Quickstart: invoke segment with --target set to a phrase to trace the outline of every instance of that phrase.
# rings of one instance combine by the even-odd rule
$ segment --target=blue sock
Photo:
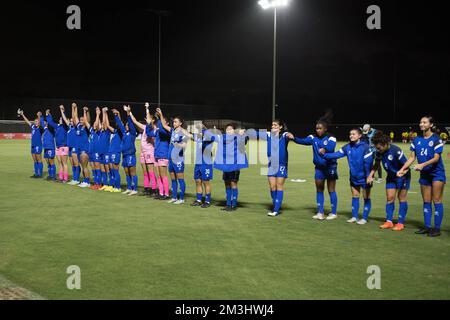
[[[75,171],[76,169],[75,168],[77,167],[73,166],[72,167],[72,180],[75,180]]]
[[[227,206],[231,206],[232,200],[232,193],[231,188],[226,188],[226,198]]]
[[[443,203],[436,203],[434,204],[435,210],[435,215],[434,219],[435,225],[435,229],[440,229],[441,227],[444,212]]]
[[[392,222],[393,221],[393,217],[395,208],[395,202],[390,202],[392,203],[386,203],[386,221],[388,221]]]
[[[202,200],[202,193],[196,193],[196,200],[199,202],[203,201]]]
[[[317,211],[319,213],[324,213],[324,193],[322,192],[318,192],[316,193]]]
[[[136,175],[132,176],[133,186],[133,191],[137,191],[138,185],[138,177],[139,176]]]
[[[238,188],[234,188],[236,189],[232,189],[232,205],[233,207],[237,207],[238,193]]]
[[[211,193],[207,193],[205,196],[205,201],[206,203],[210,203],[211,201]]]
[[[359,210],[360,202],[359,198],[352,198],[352,217],[357,219],[359,216]]]
[[[47,166],[48,172],[48,176],[51,177],[52,177],[52,167],[49,163]]]
[[[80,166],[75,166],[75,171],[73,173],[73,180],[78,181],[79,181],[81,170]]]
[[[179,179],[178,182],[179,180],[180,188],[180,195],[179,199],[182,200],[184,200],[186,188],[185,180],[183,179]]]
[[[114,179],[113,170],[109,169],[111,170],[108,173],[108,183],[109,181],[108,185],[110,186],[114,186]]]
[[[89,177],[87,177],[83,179],[83,182],[89,184],[90,184],[90,181]]]
[[[39,175],[39,167],[37,162],[34,162],[34,175],[37,176]]]
[[[126,176],[127,190],[132,190],[132,179],[130,175],[129,177],[128,173]]]
[[[106,172],[102,172],[102,183],[103,185],[107,185],[108,183],[108,176]]]
[[[284,191],[281,190],[277,190],[276,193],[276,198],[274,208],[274,212],[276,212],[278,213],[281,208],[284,195]]]
[[[425,227],[430,228],[431,228],[432,218],[432,206],[430,202],[425,202],[423,203],[423,207],[424,219]]]
[[[331,192],[329,193],[330,197],[331,209],[331,213],[334,215],[336,215],[337,211],[337,207],[338,203],[337,193],[335,192]]]
[[[406,218],[408,207],[408,203],[406,202],[400,202],[399,212],[398,217],[399,215],[398,222],[398,223],[403,224]]]
[[[43,164],[42,162],[38,162],[38,173],[41,178],[43,175]]]
[[[177,199],[178,195],[178,184],[176,178],[171,181],[172,187],[172,199]]]
[[[115,183],[115,188],[117,189],[121,189],[121,179],[120,170],[118,169],[114,169]]]
[[[55,178],[56,178],[57,169],[55,164],[53,165],[52,166],[52,177]]]
[[[97,185],[100,185],[102,181],[102,173],[100,169],[98,169],[96,170],[97,176]]]
[[[270,192],[273,205],[275,206],[276,194],[277,193],[275,189],[274,191],[271,190]]]
[[[368,220],[369,215],[371,210],[371,200],[370,198],[368,199],[364,199],[364,206],[363,215],[363,219]]]

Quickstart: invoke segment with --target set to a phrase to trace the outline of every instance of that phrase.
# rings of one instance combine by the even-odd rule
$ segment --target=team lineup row
[[[316,133],[305,138],[300,138],[287,131],[284,122],[280,120],[273,121],[269,132],[242,129],[231,123],[226,126],[224,134],[217,130],[210,130],[200,122],[192,133],[183,128],[183,119],[175,116],[170,123],[159,107],[153,115],[149,110],[150,104],[145,104],[146,117],[144,123],[138,122],[129,106],[123,106],[127,119],[123,123],[118,109],[111,109],[114,119],[110,121],[108,108],[96,108],[96,117],[92,123],[88,107],[84,107],[82,116],[78,116],[78,107],[74,102],[71,107],[71,118],[66,117],[64,105],[59,107],[61,115],[57,124],[48,108],[43,116],[40,111],[32,124],[21,109],[17,111],[31,127],[31,152],[34,163],[34,178],[43,177],[42,151],[48,166],[48,179],[86,188],[121,193],[131,196],[138,195],[138,178],[136,172],[136,138],[141,133],[140,161],[144,177],[144,194],[177,205],[185,204],[184,151],[189,140],[195,142],[195,157],[194,178],[196,185],[196,200],[190,205],[205,208],[211,206],[211,183],[214,168],[222,171],[226,194],[226,206],[221,209],[230,213],[238,208],[238,186],[240,171],[249,166],[246,153],[246,144],[251,139],[264,141],[267,145],[268,179],[273,208],[267,215],[276,217],[281,213],[285,181],[288,176],[288,142],[312,147],[316,189],[317,213],[313,218],[319,220],[336,220],[338,199],[335,189],[337,179],[337,159],[347,157],[350,174],[350,182],[352,197],[352,217],[347,222],[362,225],[368,222],[371,206],[370,193],[375,174],[382,166],[386,172],[386,222],[379,228],[403,231],[408,208],[407,196],[411,181],[410,169],[420,171],[420,184],[423,201],[424,226],[415,233],[439,236],[444,212],[442,200],[446,179],[442,156],[444,144],[438,135],[434,134],[434,119],[429,115],[420,120],[421,135],[414,139],[410,146],[411,155],[407,158],[399,147],[393,145],[389,136],[379,131],[365,141],[360,127],[350,130],[348,143],[336,152],[336,138],[327,133],[328,119],[324,118],[316,121]],[[326,218],[324,211],[324,194],[325,184],[330,197],[331,212]],[[120,162],[125,172],[127,189],[122,193],[121,187]],[[395,198],[399,199],[398,221],[394,225]],[[72,179],[69,183],[68,158],[72,166]],[[364,202],[361,220],[359,216],[361,194]],[[55,157],[59,166],[59,180],[56,176]],[[432,225],[433,212],[432,203],[434,203],[434,229]],[[171,181],[171,198],[169,187],[169,176]],[[217,149],[213,155],[213,144]],[[92,171],[92,185],[89,167]],[[81,172],[83,177],[80,183]]]

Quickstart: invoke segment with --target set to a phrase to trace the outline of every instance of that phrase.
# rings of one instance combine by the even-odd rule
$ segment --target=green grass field
[[[416,172],[413,177],[405,232],[381,231],[378,227],[384,220],[384,183],[375,185],[372,198],[373,206],[370,223],[364,226],[350,225],[345,222],[350,215],[350,193],[348,183],[348,167],[345,159],[340,160],[338,188],[340,218],[334,221],[317,222],[311,218],[316,209],[311,148],[290,144],[289,178],[307,179],[306,183],[287,182],[283,214],[275,219],[266,215],[270,200],[266,177],[259,175],[260,166],[252,166],[241,173],[239,198],[242,208],[231,214],[224,214],[219,209],[225,195],[220,172],[214,171],[213,193],[216,204],[208,209],[193,208],[188,205],[177,206],[144,197],[132,197],[85,189],[28,178],[33,173],[28,141],[0,141],[0,276],[47,299],[450,299],[450,256],[449,217],[450,203],[447,189],[444,197],[445,213],[442,237],[430,238],[413,234],[422,221],[422,204]],[[66,286],[66,267],[77,264],[81,269],[81,290],[68,290]],[[381,290],[369,290],[366,285],[367,269],[371,264],[381,267]],[[193,166],[186,166],[189,204],[195,191],[192,177]],[[450,169],[450,161],[446,155],[446,167]],[[329,209],[329,200],[326,194],[326,208]]]

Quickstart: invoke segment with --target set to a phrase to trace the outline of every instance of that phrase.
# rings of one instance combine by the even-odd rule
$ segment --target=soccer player
[[[56,181],[56,175],[55,154],[56,156],[55,149],[55,132],[54,128],[49,125],[47,118],[50,114],[50,110],[48,108],[46,111],[46,118],[40,117],[41,125],[44,129],[44,132],[42,136],[44,153],[44,159],[46,160],[48,167],[48,175],[47,180],[52,181]]]
[[[444,186],[446,182],[446,178],[445,171],[442,159],[443,145],[442,140],[434,132],[434,119],[430,116],[425,116],[420,121],[420,128],[422,135],[415,138],[412,143],[410,149],[411,153],[409,158],[397,174],[398,178],[406,175],[411,164],[417,159],[418,164],[413,169],[420,172],[419,185],[420,183],[423,201],[424,227],[415,232],[418,234],[426,234],[431,237],[440,236],[440,228],[442,223],[444,211],[442,200],[443,196]],[[435,228],[432,228],[432,200],[434,203],[435,212],[434,219]]]
[[[105,114],[103,111],[104,107],[101,110],[102,117],[101,124],[101,128],[98,139],[98,152],[100,155],[100,161],[101,179],[102,187],[98,190],[105,191],[110,191],[113,187],[111,176],[112,176],[109,165],[109,152],[111,136],[111,132],[107,127],[107,123],[105,118]]]
[[[72,117],[74,124],[76,128],[77,140],[77,151],[78,159],[81,164],[82,169],[83,173],[83,182],[77,185],[82,188],[86,188],[90,187],[90,175],[88,166],[89,158],[88,154],[89,148],[89,121],[90,123],[88,110],[87,106],[83,108],[83,117],[79,118],[77,105],[74,102],[72,105]]]
[[[158,173],[158,182],[159,194],[154,197],[155,199],[162,200],[169,200],[169,186],[168,177],[169,153],[169,147],[171,135],[165,130],[161,130],[162,125],[160,120],[163,114],[156,112],[155,117],[157,120],[156,127],[151,124],[147,124],[146,129],[147,137],[155,137],[155,149],[154,154],[155,158],[155,162],[154,164],[157,169]]]
[[[102,178],[101,163],[101,159],[99,149],[99,140],[102,128],[100,120],[101,109],[98,107],[96,107],[96,118],[93,125],[89,130],[90,133],[89,138],[89,153],[90,163],[93,175],[94,185],[91,186],[90,189],[95,190],[99,190],[102,186]]]
[[[117,125],[122,134],[122,165],[124,169],[126,176],[127,186],[127,190],[121,194],[132,196],[138,194],[137,190],[138,184],[138,178],[136,172],[136,152],[135,141],[137,136],[137,132],[130,115],[131,110],[130,106],[123,106],[124,109],[127,113],[127,121],[125,127],[118,116],[118,112],[115,108],[113,111]]]
[[[248,162],[245,151],[245,146],[247,142],[248,136],[244,135],[245,131],[241,129],[238,130],[236,124],[230,123],[226,125],[225,134],[219,136],[216,140],[218,144],[214,165],[215,168],[223,172],[223,180],[225,185],[226,195],[226,207],[222,208],[221,210],[229,212],[237,210],[238,196],[238,184],[240,176],[240,170],[248,167]],[[206,208],[210,206],[210,204],[205,202],[201,207]]]
[[[367,143],[361,141],[362,133],[360,128],[353,128],[350,132],[349,136],[350,142],[342,147],[338,152],[332,153],[326,153],[326,150],[322,149],[319,151],[325,159],[329,160],[347,157],[348,163],[350,170],[350,183],[352,195],[352,218],[346,221],[349,223],[356,223],[362,225],[367,223],[371,208],[370,190],[372,186],[366,183],[372,168],[373,158],[373,153]],[[361,188],[363,194],[364,202],[364,206],[362,219],[358,220],[360,203],[360,198]]]
[[[335,188],[338,177],[337,170],[337,160],[335,159],[327,160],[322,157],[319,150],[322,149],[329,153],[335,152],[336,142],[336,138],[327,133],[328,127],[328,122],[323,119],[316,122],[316,134],[303,139],[299,138],[293,138],[295,143],[303,145],[311,145],[313,152],[313,162],[315,166],[315,179],[316,191],[317,213],[312,219],[325,220],[324,211],[324,196],[325,180],[327,183],[327,187],[330,198],[331,208],[331,213],[327,216],[326,220],[332,220],[337,218],[337,204],[338,200]]]
[[[60,182],[67,183],[68,181],[68,156],[69,150],[67,146],[67,131],[68,127],[63,123],[63,119],[60,117],[58,124],[55,123],[51,114],[50,110],[46,116],[47,123],[55,130],[56,154],[59,167],[59,171],[58,173]]]
[[[122,145],[122,135],[121,131],[111,126],[109,120],[108,113],[107,115],[108,108],[102,108],[103,118],[105,122],[105,126],[111,133],[111,137],[110,144],[107,157],[109,164],[109,169],[111,174],[109,179],[111,184],[112,188],[108,188],[103,190],[115,193],[121,193],[121,178],[119,165],[120,165]],[[118,120],[116,120],[116,124],[121,121],[119,111],[115,115]]]
[[[195,142],[195,155],[194,178],[196,185],[196,200],[190,206],[200,206],[209,207],[211,202],[211,184],[210,182],[213,178],[213,172],[212,151],[213,143],[215,140],[215,136],[206,127],[203,122],[202,124],[197,124],[197,128],[198,132],[191,135],[191,139]],[[205,195],[205,199],[203,203],[203,192]]]
[[[155,161],[154,154],[154,137],[148,137],[146,133],[146,125],[143,124],[137,121],[130,110],[130,116],[137,130],[139,130],[142,134],[141,139],[141,143],[140,162],[142,167],[144,179],[144,192],[140,195],[147,196],[152,196],[157,194],[157,187],[155,171],[154,166]],[[153,121],[152,117],[149,111],[149,103],[145,103],[146,113],[146,123],[150,125]]]
[[[363,127],[363,136],[362,140],[369,144],[370,148],[374,154],[376,150],[374,144],[373,146],[372,139],[373,137],[377,131],[377,130],[371,127],[370,124],[365,124]],[[378,179],[375,180],[376,183],[381,183],[382,181],[382,169],[380,165],[378,168]]]
[[[78,158],[77,143],[77,131],[72,119],[68,120],[65,114],[65,109],[63,105],[60,105],[61,116],[63,120],[67,127],[67,145],[69,150],[68,154],[72,167],[72,180],[67,184],[71,185],[75,185],[79,184],[79,180],[81,169]]]
[[[382,229],[391,229],[395,231],[402,231],[404,228],[404,223],[407,213],[408,208],[407,197],[408,191],[410,187],[411,175],[409,171],[402,177],[397,177],[397,173],[403,166],[407,160],[402,150],[397,146],[393,145],[389,137],[379,130],[373,137],[372,141],[377,151],[375,155],[375,163],[367,179],[367,184],[371,184],[376,170],[382,165],[387,172],[386,185],[386,195],[387,199],[386,208],[386,220],[384,224],[379,227]],[[397,195],[399,202],[398,224],[393,225],[393,218],[395,207],[395,199]]]
[[[42,151],[42,139],[43,129],[41,126],[40,117],[42,116],[41,112],[38,112],[37,117],[32,124],[25,115],[23,111],[19,109],[18,113],[30,127],[32,131],[31,136],[31,153],[34,164],[34,174],[30,178],[41,178],[43,174]]]
[[[406,131],[402,133],[402,143],[406,143],[404,144],[408,143],[408,138],[409,136],[408,131],[407,133]]]

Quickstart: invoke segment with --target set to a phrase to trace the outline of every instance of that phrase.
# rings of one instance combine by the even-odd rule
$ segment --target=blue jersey
[[[184,162],[184,147],[178,145],[186,142],[186,137],[181,129],[181,128],[178,130],[174,130],[172,127],[170,132],[171,136],[169,148],[169,156],[175,164],[176,163]]]
[[[48,114],[47,119],[47,123],[56,131],[55,135],[56,147],[58,148],[67,146],[67,133],[66,126],[63,124],[56,124],[53,120],[52,116]]]
[[[33,124],[29,127],[31,127],[31,146],[34,147],[42,147],[42,135],[43,131],[42,127],[38,127],[34,124]]]
[[[157,128],[155,129],[150,125],[146,125],[146,133],[148,137],[155,137],[155,148],[154,155],[155,159],[169,159],[169,147],[171,136],[169,132],[164,129],[160,120],[158,120],[157,124]]]
[[[323,158],[319,152],[320,149],[325,149],[327,153],[334,153],[336,145],[336,138],[328,135],[325,135],[321,137],[315,135],[311,135],[306,138],[302,139],[303,138],[294,138],[294,142],[298,144],[305,145],[311,145],[313,152],[313,162],[315,166],[323,169],[328,168],[337,167],[337,159],[332,159],[326,160],[328,159]]]
[[[122,146],[121,150],[123,155],[135,155],[136,151],[135,142],[137,136],[137,132],[133,122],[130,116],[128,116],[127,120],[127,122],[129,129],[127,132],[125,127],[118,117],[116,115],[116,122],[122,134]]]
[[[337,159],[347,157],[348,163],[350,170],[350,180],[355,183],[361,184],[365,184],[365,182],[370,173],[372,167],[373,161],[373,153],[370,149],[370,146],[366,143],[361,141],[357,143],[349,143],[343,146],[338,152],[332,153],[327,153],[322,156],[326,159]]]
[[[41,120],[41,125],[44,129],[44,132],[42,137],[43,143],[43,148],[45,149],[49,149],[54,150],[55,148],[55,131],[49,124],[45,125],[44,122],[43,117],[41,117],[40,122]]]
[[[396,179],[397,173],[403,166],[407,160],[403,152],[399,147],[395,145],[391,145],[389,149],[386,152],[382,154],[378,152],[375,153],[375,159],[381,162],[388,175],[388,178]],[[410,176],[410,172],[408,171],[407,175]]]
[[[77,138],[76,129],[73,125],[69,125],[69,127],[67,131],[67,145],[70,149],[71,148],[77,147]]]
[[[122,149],[122,136],[121,132],[116,129],[111,135],[111,137],[109,149],[109,153],[112,154],[116,153],[120,153]]]
[[[195,164],[203,164],[212,165],[212,153],[213,143],[216,137],[208,130],[203,129],[201,134],[194,134],[193,139],[195,142],[195,151],[196,156]]]
[[[99,132],[92,127],[90,127],[89,132],[89,154],[94,155],[92,154],[98,153],[98,146]]]
[[[101,130],[99,135],[98,146],[98,153],[102,154],[103,155],[107,154],[109,151],[110,146],[111,132],[107,129],[105,130]]]
[[[288,146],[289,140],[287,137],[287,132],[285,132],[280,135],[275,135],[271,132],[261,131],[249,130],[244,134],[249,138],[253,139],[257,138],[267,142],[267,155],[270,167],[272,163],[276,165],[278,161],[278,165],[285,167],[288,165]]]
[[[434,154],[440,154],[439,162],[429,165],[425,166],[420,173],[430,173],[445,172],[441,154],[442,154],[443,150],[443,143],[439,136],[434,133],[430,138],[426,138],[419,136],[415,138],[411,144],[410,150],[415,152],[417,159],[419,164],[426,162],[434,158]]]
[[[230,172],[239,170],[244,168],[248,168],[248,160],[246,154],[246,144],[248,141],[248,137],[244,135],[240,135],[234,134],[231,135],[225,134],[218,136],[216,140],[218,144],[217,149],[214,165],[214,169],[215,168],[224,172]]]
[[[81,124],[81,122],[79,122],[76,127],[76,137],[77,135],[76,147],[81,151],[88,152],[89,150],[89,138],[88,129]]]

